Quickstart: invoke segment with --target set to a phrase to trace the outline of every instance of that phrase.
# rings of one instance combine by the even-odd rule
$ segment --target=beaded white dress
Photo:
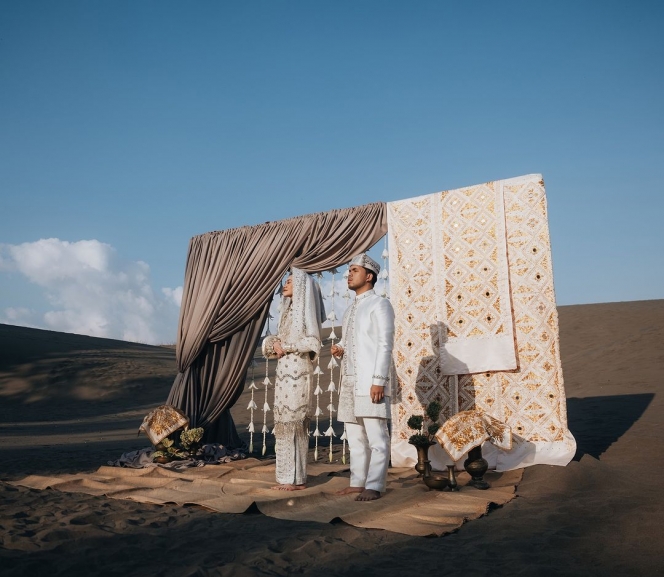
[[[277,358],[273,345],[278,341],[287,354],[278,360],[276,374],[274,410],[275,425],[276,479],[279,484],[305,484],[309,436],[309,425],[313,410],[313,364],[321,349],[320,324],[325,317],[318,285],[312,277],[299,269],[293,269],[293,298],[283,298],[277,334],[265,337],[262,347],[263,355],[269,358]]]

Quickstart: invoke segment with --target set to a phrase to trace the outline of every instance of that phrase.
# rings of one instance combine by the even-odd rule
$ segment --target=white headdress
[[[373,272],[377,276],[380,271],[380,265],[366,254],[363,253],[356,256],[350,261],[349,266],[358,265],[363,267]]]
[[[292,317],[291,332],[287,341],[293,343],[300,342],[303,337],[312,336],[320,340],[321,325],[325,321],[326,317],[322,296],[319,285],[313,277],[302,270],[292,267],[292,279],[293,297],[283,297],[281,315],[285,314],[292,301]]]

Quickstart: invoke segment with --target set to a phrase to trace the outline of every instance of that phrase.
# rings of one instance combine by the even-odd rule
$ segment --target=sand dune
[[[361,530],[341,523],[325,524],[282,521],[257,514],[214,514],[196,507],[152,506],[85,495],[23,489],[0,482],[0,575],[289,575],[294,573],[330,575],[404,575],[428,573],[458,575],[664,575],[662,518],[664,514],[663,446],[664,300],[564,307],[560,308],[561,343],[570,427],[578,442],[578,455],[568,467],[535,466],[526,470],[515,501],[441,539],[412,538],[378,530]],[[147,409],[164,402],[175,372],[173,349],[0,325],[0,479],[11,480],[34,474],[92,471],[125,451],[148,445],[144,437],[136,438],[136,430]],[[243,397],[233,412],[241,431],[247,419]]]

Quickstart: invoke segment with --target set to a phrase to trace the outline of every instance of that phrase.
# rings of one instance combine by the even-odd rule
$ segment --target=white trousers
[[[279,484],[293,484],[298,485],[306,483],[307,477],[308,435],[308,422],[296,425],[296,429],[289,433],[284,431],[280,434],[275,435],[276,471],[276,479]]]
[[[369,417],[356,417],[357,423],[346,423],[346,431],[350,454],[350,468],[351,474],[350,487],[360,487],[381,492],[385,491],[390,451],[390,439],[386,419]]]

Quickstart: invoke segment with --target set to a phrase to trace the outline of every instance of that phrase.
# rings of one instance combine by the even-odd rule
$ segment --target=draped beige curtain
[[[313,214],[284,220],[199,235],[190,241],[178,330],[176,353],[178,373],[166,402],[182,409],[190,417],[191,427],[206,427],[206,442],[217,442],[233,447],[241,444],[228,410],[237,400],[241,393],[245,374],[266,319],[274,291],[284,273],[291,265],[309,272],[320,272],[339,266],[374,245],[387,231],[386,205],[381,202],[358,207]]]

